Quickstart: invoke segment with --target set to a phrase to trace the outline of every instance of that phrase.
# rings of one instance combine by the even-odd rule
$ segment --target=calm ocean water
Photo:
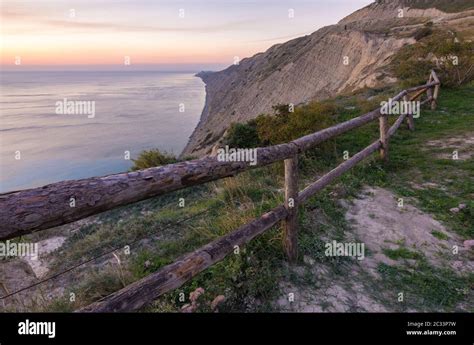
[[[131,158],[135,158],[144,149],[156,148],[177,154],[181,152],[197,123],[205,101],[204,83],[192,73],[150,72],[129,71],[125,72],[78,72],[2,72],[0,99],[0,192],[36,187],[62,180],[104,175],[128,170],[132,162],[124,159],[124,151],[130,151]],[[90,118],[86,115],[74,114],[64,115],[56,114],[56,103],[65,98],[69,101],[95,101],[95,118]],[[20,151],[20,159],[15,155]]]

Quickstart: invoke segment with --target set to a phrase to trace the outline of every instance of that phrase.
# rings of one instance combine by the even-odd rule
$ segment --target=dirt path
[[[399,292],[387,287],[380,272],[381,264],[391,267],[397,267],[415,272],[422,261],[441,270],[449,268],[455,274],[474,272],[474,262],[468,248],[464,247],[461,238],[447,229],[430,215],[423,212],[412,205],[410,200],[402,200],[386,189],[366,187],[358,197],[350,203],[343,201],[343,205],[346,209],[346,219],[352,231],[346,231],[342,242],[349,243],[357,242],[365,244],[365,257],[361,260],[351,258],[343,263],[338,271],[307,256],[304,261],[306,265],[290,268],[299,279],[295,282],[285,281],[280,284],[281,296],[276,303],[277,308],[286,311],[309,312],[381,312],[400,311],[397,298]],[[456,310],[468,310],[472,307],[460,303]],[[416,307],[401,308],[407,311],[419,311]],[[453,248],[458,248],[457,254],[453,254]]]

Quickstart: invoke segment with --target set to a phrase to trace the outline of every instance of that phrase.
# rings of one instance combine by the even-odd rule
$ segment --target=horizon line
[[[10,64],[6,65],[0,64],[0,72],[18,72],[49,71],[89,71],[93,72],[108,71],[118,71],[122,72],[131,71],[150,71],[173,72],[183,72],[187,71],[191,72],[210,71],[216,71],[224,69],[232,65],[216,62],[210,62],[208,63],[151,63],[127,65],[119,64],[62,64],[48,65],[44,64],[24,65],[14,65]]]

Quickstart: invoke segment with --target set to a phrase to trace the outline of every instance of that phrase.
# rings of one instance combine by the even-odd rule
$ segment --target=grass
[[[408,309],[422,311],[440,312],[441,310],[446,311],[455,311],[458,304],[468,298],[472,300],[473,294],[471,287],[474,282],[474,274],[471,273],[466,276],[460,276],[450,269],[444,268],[436,268],[428,264],[425,260],[421,260],[415,269],[397,266],[391,266],[383,263],[379,264],[378,269],[383,278],[384,290],[393,296],[393,300],[396,301],[396,297],[399,292],[404,292],[404,302],[393,307],[402,311]]]
[[[449,238],[449,236],[442,232],[438,231],[434,230],[436,231],[432,231],[431,234],[435,237],[440,240],[448,240]]]
[[[452,137],[461,136],[466,132],[473,136],[474,120],[474,88],[473,84],[460,90],[453,90],[445,89],[440,99],[439,106],[436,111],[425,110],[416,123],[416,133],[410,133],[402,131],[396,135],[391,144],[391,151],[397,154],[391,155],[390,169],[393,177],[390,183],[390,187],[397,191],[402,197],[411,197],[418,201],[418,206],[423,210],[435,215],[440,220],[460,235],[466,238],[474,236],[474,216],[473,212],[474,178],[474,159],[456,160],[437,157],[437,147],[426,146],[426,143],[432,140],[441,140]],[[453,214],[450,209],[459,205],[461,203],[466,203],[467,207],[457,214]],[[428,182],[432,187],[419,187]]]
[[[423,258],[421,254],[410,250],[404,247],[399,247],[401,248],[393,249],[383,249],[383,253],[388,257],[393,260],[406,259],[410,259],[415,260]]]
[[[411,8],[422,9],[435,8],[448,13],[460,12],[466,10],[474,8],[474,6],[471,0],[448,0],[450,1],[442,0],[432,0],[428,1],[418,0],[404,0],[405,5],[411,7]]]
[[[80,273],[80,283],[70,289],[79,297],[72,305],[65,299],[59,299],[52,305],[45,306],[45,310],[69,310],[85,305],[157,270],[179,257],[233,230],[283,202],[282,163],[242,173],[235,177],[173,193],[112,211],[98,217],[96,222],[82,226],[79,232],[69,238],[56,259],[54,270],[62,269],[80,260],[95,256],[105,249],[125,246],[139,238],[143,239],[132,245],[130,256],[121,255],[121,266],[102,260]],[[333,274],[344,278],[350,263],[346,257],[328,257],[324,255],[324,244],[330,240],[343,240],[350,229],[338,200],[355,198],[364,185],[380,186],[395,191],[397,195],[414,200],[419,208],[432,214],[450,230],[465,238],[474,237],[474,163],[472,159],[455,161],[438,157],[437,147],[426,146],[427,142],[461,135],[474,129],[474,85],[456,90],[442,89],[438,109],[434,111],[423,109],[422,115],[416,122],[416,132],[410,132],[402,127],[390,141],[390,162],[384,163],[374,156],[357,166],[307,202],[299,211],[299,265],[305,266],[304,257],[311,257],[317,265],[326,265]],[[275,311],[274,301],[279,293],[278,282],[284,280],[317,286],[316,278],[310,269],[296,275],[286,264],[282,247],[282,230],[276,226],[226,258],[198,275],[180,288],[161,297],[145,310],[154,312],[177,311],[189,302],[189,294],[200,286],[206,291],[200,298],[199,311],[211,311],[211,301],[220,294],[226,297],[219,311]],[[415,272],[405,267],[393,267],[381,264],[379,268],[383,279],[380,283],[389,291],[407,291],[407,298],[415,309],[443,310],[452,309],[467,296],[462,290],[472,282],[472,277],[461,277],[449,270],[431,267],[420,254],[402,247],[395,250],[384,250],[385,255],[393,259],[415,259],[419,265]],[[378,138],[378,124],[374,123],[342,135],[333,141],[333,150],[302,155],[300,161],[300,189],[343,161],[342,152],[346,150],[352,155]],[[378,104],[381,95],[394,94],[394,89],[381,90],[372,101],[364,101],[368,94],[339,97],[334,99],[340,110],[337,116],[338,123],[358,115]],[[455,215],[448,210],[463,202],[468,206]],[[178,198],[184,198],[187,204],[183,209],[178,206]],[[182,224],[176,222],[192,215],[197,216]],[[433,236],[443,240],[444,234],[433,231]],[[422,187],[426,182],[441,188]]]

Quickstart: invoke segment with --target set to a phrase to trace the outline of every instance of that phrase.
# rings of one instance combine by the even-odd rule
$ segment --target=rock
[[[195,305],[190,304],[186,304],[181,308],[181,312],[188,313],[194,312],[197,306]]]
[[[194,291],[190,293],[190,297],[189,297],[192,303],[193,304],[194,304],[198,301],[196,300],[206,291],[202,288],[200,287]]]
[[[474,240],[465,240],[463,243],[464,247],[467,249],[472,249],[470,248],[474,247]]]
[[[309,265],[313,266],[315,264],[315,260],[310,257],[306,255],[303,257],[303,261]]]
[[[218,307],[218,305],[224,302],[225,300],[225,296],[221,295],[218,295],[211,303],[211,309],[214,310]]]
[[[151,261],[150,260],[146,260],[144,263],[144,266],[145,268],[149,268],[151,265]]]
[[[450,211],[452,213],[457,213],[461,210],[457,207],[453,207],[455,208],[451,208]]]
[[[461,210],[465,208],[466,208],[467,205],[463,203],[462,203],[458,205],[458,208]]]

